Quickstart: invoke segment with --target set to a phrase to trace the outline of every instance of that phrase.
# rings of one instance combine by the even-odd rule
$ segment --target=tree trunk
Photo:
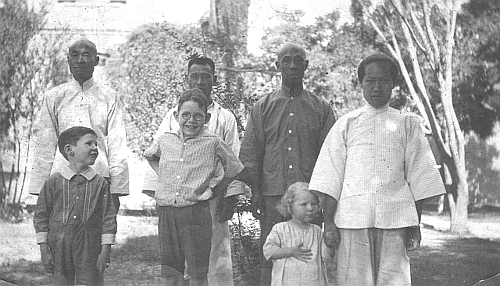
[[[362,0],[358,0],[368,17],[368,21],[382,39],[393,56],[398,60],[402,73],[411,95],[417,104],[418,109],[425,120],[426,125],[432,130],[433,136],[443,161],[442,172],[443,181],[446,185],[450,207],[451,221],[450,230],[459,235],[464,235],[468,233],[467,221],[468,193],[467,179],[465,165],[464,137],[459,125],[452,102],[452,62],[456,17],[460,2],[456,0],[448,0],[443,12],[443,18],[446,22],[446,29],[445,34],[441,34],[441,44],[438,40],[431,19],[431,3],[426,0],[422,1],[420,6],[415,2],[396,0],[390,2],[395,11],[385,10],[383,20],[377,23],[372,17],[371,13]],[[431,107],[426,83],[422,75],[422,68],[427,65],[433,70],[437,80],[444,112],[445,123],[442,127],[446,134],[445,140],[441,135],[441,131],[435,115]],[[391,19],[392,16],[397,16],[403,33],[403,37],[406,42],[404,46],[410,56],[416,84],[412,82],[406,69],[400,50],[401,45],[395,35]],[[385,35],[379,25],[383,25],[389,36]],[[420,13],[414,13],[415,7],[421,7]],[[423,16],[423,22],[416,19],[417,15]],[[421,50],[421,54],[417,53],[417,47]],[[415,84],[419,92],[417,96]]]

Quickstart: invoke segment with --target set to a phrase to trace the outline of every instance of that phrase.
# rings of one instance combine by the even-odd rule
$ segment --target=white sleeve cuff
[[[36,239],[38,244],[47,243],[48,232],[40,232],[36,233]]]
[[[105,245],[107,244],[111,245],[115,244],[115,242],[116,234],[102,234],[101,237],[101,245]]]

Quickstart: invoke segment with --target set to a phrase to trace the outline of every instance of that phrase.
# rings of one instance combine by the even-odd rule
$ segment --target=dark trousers
[[[208,201],[203,201],[190,206],[177,208],[168,206],[158,206],[157,209],[159,220],[158,227],[162,272],[162,276],[168,276],[172,274],[171,268],[182,274],[185,268],[185,260],[188,265],[187,273],[191,278],[200,279],[206,279],[208,271],[211,247],[212,227],[212,223]]]
[[[104,275],[99,273],[97,266],[97,259],[101,251],[101,241],[100,237],[101,233],[99,228],[90,228],[82,224],[71,225],[69,224],[65,226],[58,232],[49,233],[49,246],[54,259],[54,270],[55,274],[51,283],[57,285],[103,285],[104,281]]]

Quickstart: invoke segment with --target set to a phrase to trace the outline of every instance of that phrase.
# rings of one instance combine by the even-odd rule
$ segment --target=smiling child
[[[95,172],[91,167],[95,162],[98,155],[97,138],[96,132],[87,127],[77,126],[63,131],[60,135],[58,141],[59,150],[69,164],[48,178],[40,192],[34,216],[34,224],[38,243],[40,247],[42,264],[47,271],[55,274],[51,283],[57,285],[104,285],[104,269],[109,267],[111,246],[114,242],[117,229],[115,208],[110,193],[107,180]]]
[[[182,285],[185,265],[185,259],[189,266],[187,271],[191,279],[191,285],[208,285],[207,276],[211,246],[212,224],[209,206],[209,200],[215,196],[212,189],[216,185],[214,179],[220,181],[218,169],[222,167],[225,179],[231,180],[244,168],[232,151],[219,136],[205,131],[205,124],[210,120],[210,116],[207,112],[207,100],[202,91],[198,89],[189,89],[181,95],[175,115],[180,127],[178,131],[168,131],[158,137],[144,154],[149,163],[158,175],[159,182],[155,197],[158,206],[157,210],[159,219],[158,228],[160,243],[161,267],[161,276],[167,280],[167,285]]]

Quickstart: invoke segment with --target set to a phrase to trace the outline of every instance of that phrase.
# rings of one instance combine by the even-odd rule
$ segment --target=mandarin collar
[[[95,81],[93,77],[91,77],[91,78],[84,82],[82,87],[77,80],[73,78],[72,82],[74,86],[78,87],[79,90],[83,89],[85,91],[89,89],[94,85]]]
[[[290,88],[284,85],[282,85],[280,90],[280,94],[286,97],[290,98],[291,96],[290,92]],[[301,87],[301,91],[299,95],[297,96],[302,96],[303,92],[304,94],[304,89],[302,84]]]
[[[60,173],[65,179],[69,180],[79,173],[74,172],[68,165],[65,165],[60,171]],[[94,169],[90,166],[86,170],[80,173],[79,174],[86,178],[86,179],[90,181],[92,179],[96,176],[96,173]]]

